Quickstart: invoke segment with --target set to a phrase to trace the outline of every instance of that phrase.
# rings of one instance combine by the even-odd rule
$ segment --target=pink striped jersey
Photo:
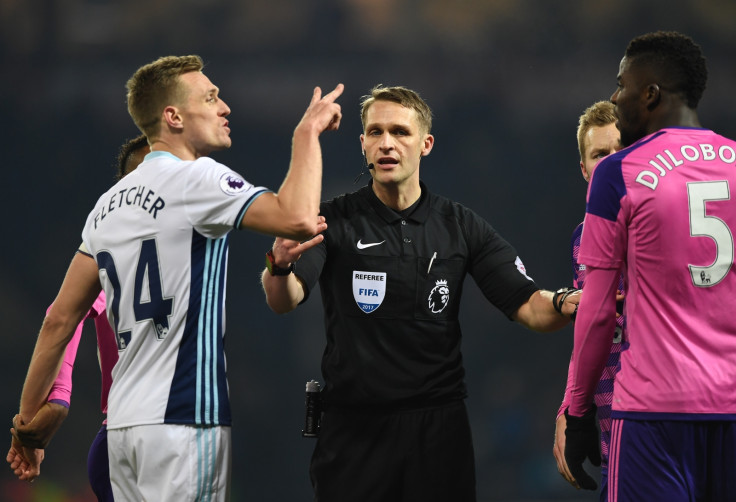
[[[85,318],[78,325],[72,338],[67,347],[61,369],[51,389],[48,400],[69,406],[71,400],[72,382],[72,372],[83,329],[84,322],[88,319],[94,319],[95,327],[97,336],[98,356],[100,367],[102,384],[100,406],[103,413],[107,414],[107,400],[112,380],[112,369],[117,361],[118,357],[117,345],[114,333],[106,317],[106,310],[105,295],[103,290],[99,295]]]
[[[620,355],[623,343],[624,315],[616,318],[616,326],[612,335],[610,353],[593,396],[597,409],[597,415],[600,431],[602,462],[602,468],[606,467],[608,463],[608,455],[611,433],[611,409],[615,376],[618,370]],[[585,265],[578,260],[580,243],[584,223],[580,223],[574,230],[571,241],[571,248],[573,275],[573,286],[578,289],[582,289],[585,281]],[[565,409],[570,405],[570,395],[575,365],[573,357],[571,357],[565,391],[563,400],[557,414],[557,418],[564,413]],[[623,292],[624,288],[623,275],[619,281],[618,289]],[[622,312],[621,308],[617,306],[617,312]]]
[[[732,315],[736,302],[736,274],[733,269],[736,202],[729,191],[736,186],[736,142],[708,130],[697,128],[666,128],[648,136],[599,162],[590,185],[579,259],[588,267],[589,283],[596,269],[623,269],[626,285],[626,334],[628,346],[622,353],[613,396],[613,417],[665,418],[672,419],[736,419],[736,316]],[[575,329],[575,373],[570,414],[578,416],[588,407],[603,363],[604,344],[610,343],[610,331],[603,332],[604,321],[597,311],[606,310],[604,292],[594,290],[588,298],[584,292]]]

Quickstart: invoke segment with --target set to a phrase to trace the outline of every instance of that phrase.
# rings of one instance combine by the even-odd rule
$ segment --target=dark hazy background
[[[288,166],[291,135],[317,84],[328,90],[344,82],[342,129],[323,136],[324,199],[352,190],[361,165],[359,100],[374,84],[405,85],[418,90],[434,110],[436,147],[420,168],[428,187],[480,212],[516,247],[529,272],[542,288],[554,289],[571,283],[569,236],[583,215],[586,185],[579,172],[575,133],[579,113],[593,101],[611,96],[621,55],[632,36],[659,29],[676,29],[690,34],[705,48],[711,77],[699,113],[704,125],[734,138],[736,3],[728,0],[610,0],[588,1],[500,0],[272,0],[268,1],[142,0],[115,2],[100,0],[0,0],[0,115],[2,119],[3,199],[4,230],[0,280],[3,397],[0,412],[8,428],[17,405],[25,372],[46,307],[54,298],[77,244],[86,215],[98,197],[112,182],[114,158],[121,142],[138,134],[126,111],[124,83],[138,67],[162,55],[199,53],[207,64],[205,70],[231,108],[232,149],[212,156],[243,174],[249,181],[277,189]],[[324,342],[319,294],[292,314],[277,316],[267,309],[257,280],[272,239],[242,231],[231,238],[226,346],[233,413],[233,500],[263,502],[309,501],[312,497],[307,471],[314,440],[301,438],[305,381],[320,377],[319,364]],[[597,494],[576,492],[558,475],[551,452],[555,414],[563,392],[573,329],[542,336],[510,322],[486,302],[471,279],[466,284],[463,303],[464,348],[480,501],[597,501]],[[0,499],[11,501],[92,501],[86,478],[86,453],[103,417],[98,408],[99,386],[93,327],[88,326],[81,344],[74,376],[74,394],[70,415],[47,451],[41,477],[31,488],[4,470],[0,482]]]

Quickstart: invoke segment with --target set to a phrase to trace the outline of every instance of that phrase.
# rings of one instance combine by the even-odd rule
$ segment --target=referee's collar
[[[371,179],[368,184],[359,191],[364,198],[382,219],[389,223],[404,219],[411,220],[419,223],[423,223],[427,220],[430,213],[430,193],[425,184],[420,180],[421,195],[416,208],[409,216],[405,218],[398,212],[384,204],[376,195],[372,188],[373,180]]]

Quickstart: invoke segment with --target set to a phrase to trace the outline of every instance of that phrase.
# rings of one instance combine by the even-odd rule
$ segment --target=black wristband
[[[556,311],[561,315],[564,315],[562,311],[562,307],[566,298],[570,295],[580,290],[571,287],[565,287],[561,288],[554,292],[552,300],[553,306]],[[570,317],[574,319],[577,312],[577,305],[575,311]]]
[[[273,276],[287,276],[294,271],[294,263],[290,263],[288,267],[284,268],[280,267],[275,264],[275,260],[272,249],[266,253],[266,266],[269,272]]]

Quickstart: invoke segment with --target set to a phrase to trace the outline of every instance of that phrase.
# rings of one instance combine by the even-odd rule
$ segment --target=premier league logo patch
[[[232,173],[226,173],[221,176],[219,184],[221,189],[225,194],[230,195],[235,195],[243,191],[247,188],[245,180],[244,180],[236,174],[231,172]]]
[[[517,268],[518,271],[531,281],[533,279],[532,278],[528,276],[524,265],[520,258],[517,256],[515,260],[515,264]]]
[[[376,310],[381,304],[385,297],[387,273],[380,272],[353,271],[353,276],[352,283],[354,299],[361,310],[365,313],[370,313]]]
[[[432,313],[439,313],[443,311],[449,302],[450,291],[446,280],[437,280],[436,284],[429,294],[428,299],[428,307]]]

